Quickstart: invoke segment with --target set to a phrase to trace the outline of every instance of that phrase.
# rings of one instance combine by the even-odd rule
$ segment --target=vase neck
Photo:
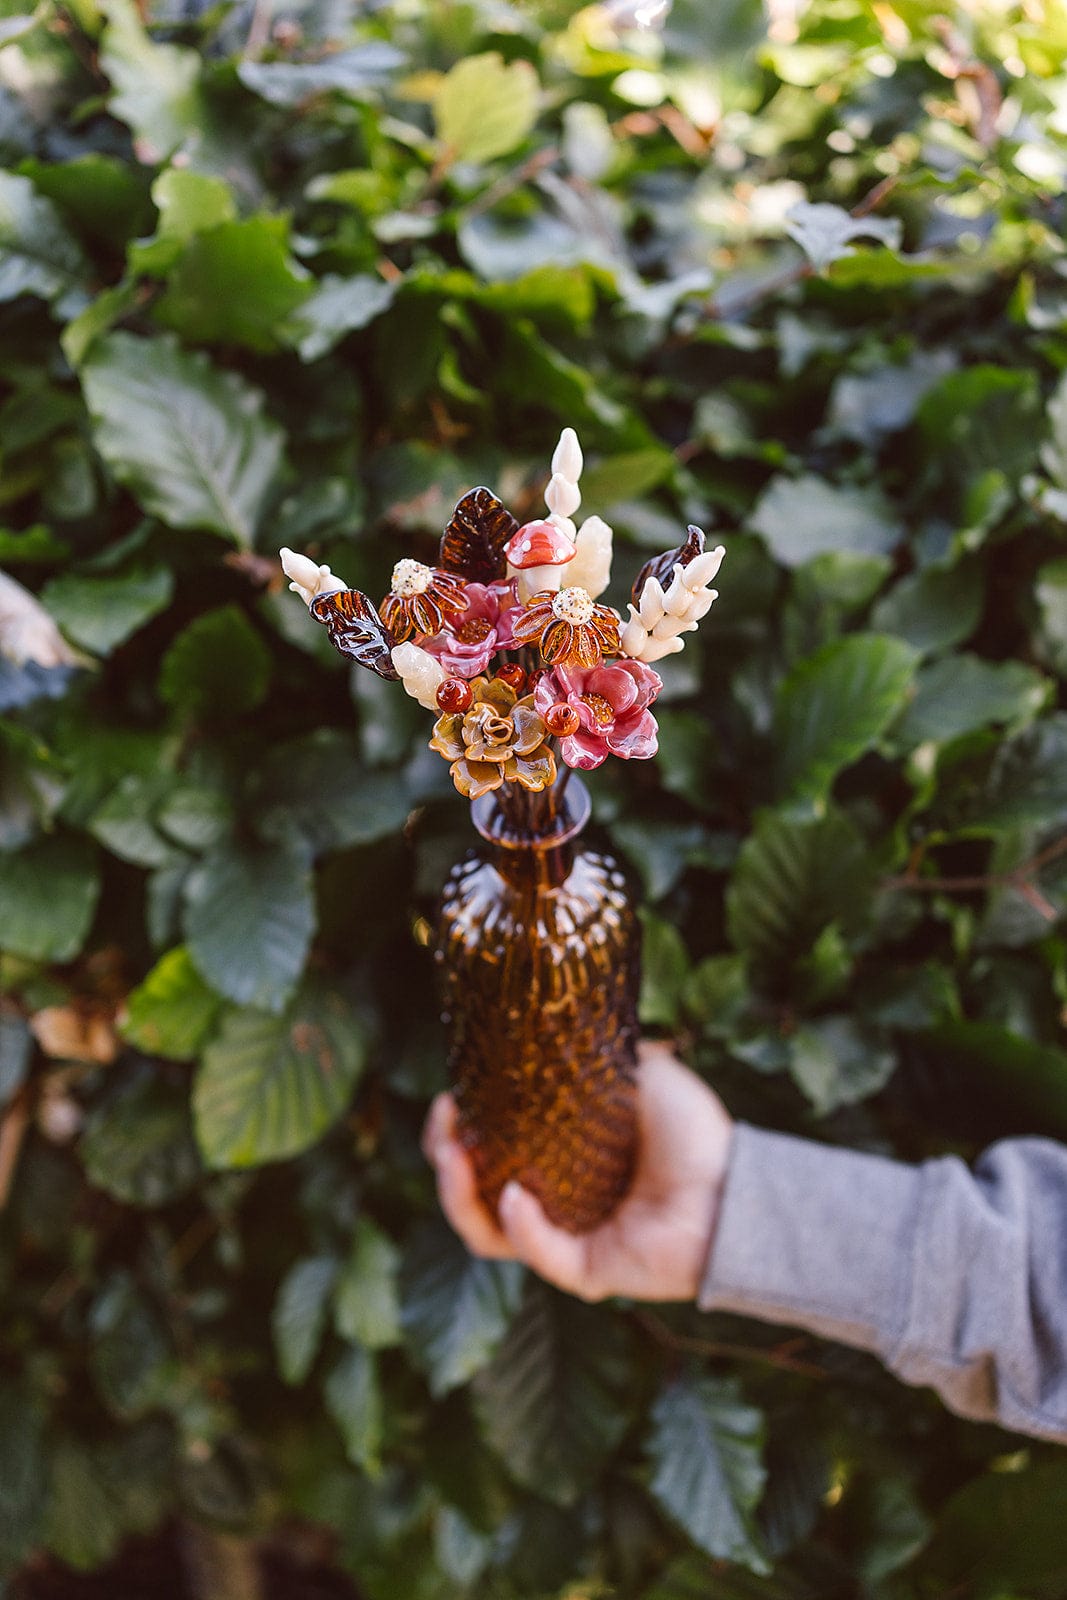
[[[509,783],[504,798],[498,789],[472,803],[471,814],[475,827],[493,849],[493,862],[504,879],[516,888],[558,888],[568,877],[574,860],[575,842],[589,818],[591,805],[587,788],[566,770],[549,789],[533,794]]]

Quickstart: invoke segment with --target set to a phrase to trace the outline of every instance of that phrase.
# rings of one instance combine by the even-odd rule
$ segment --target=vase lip
[[[545,830],[516,831],[500,806],[495,792],[489,792],[471,803],[471,821],[484,840],[498,847],[513,850],[541,850],[561,846],[576,837],[588,822],[591,812],[591,801],[588,789],[575,775],[571,774],[561,799],[560,809],[553,821],[553,826]]]

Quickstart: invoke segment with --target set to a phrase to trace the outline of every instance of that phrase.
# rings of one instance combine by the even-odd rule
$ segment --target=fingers
[[[586,1241],[550,1224],[536,1198],[517,1183],[511,1181],[503,1190],[499,1206],[502,1226],[515,1256],[544,1278],[564,1290],[585,1299],[596,1299],[601,1297],[590,1274]]]
[[[423,1152],[436,1171],[440,1204],[448,1220],[472,1254],[489,1259],[512,1259],[515,1250],[489,1216],[479,1197],[473,1168],[469,1158],[455,1138],[456,1114],[455,1102],[449,1094],[439,1094],[434,1101],[425,1125],[422,1142]]]

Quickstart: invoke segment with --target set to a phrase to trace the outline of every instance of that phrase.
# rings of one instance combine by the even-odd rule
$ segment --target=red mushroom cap
[[[576,545],[549,520],[535,520],[520,526],[504,547],[504,553],[510,565],[521,570],[542,566],[561,565],[571,560],[576,555]]]

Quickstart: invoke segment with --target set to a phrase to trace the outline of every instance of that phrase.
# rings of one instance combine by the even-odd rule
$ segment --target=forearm
[[[902,1380],[936,1388],[950,1407],[962,1414],[1067,1443],[1067,1149],[1043,1140],[1008,1141],[988,1150],[973,1174],[951,1157],[915,1167],[738,1125],[700,1305],[794,1325],[877,1354]]]

